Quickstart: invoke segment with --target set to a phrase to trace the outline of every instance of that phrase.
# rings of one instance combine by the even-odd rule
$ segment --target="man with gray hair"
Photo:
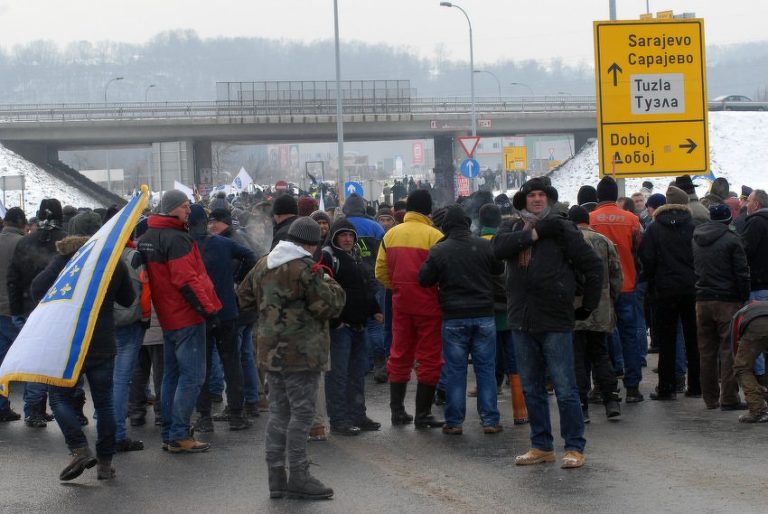
[[[747,215],[742,235],[742,239],[750,270],[750,294],[749,298],[751,301],[758,300],[763,301],[768,300],[768,252],[768,193],[761,189],[755,189],[748,196],[746,205],[747,209]],[[760,354],[755,365],[755,373],[760,381],[765,381],[765,356]]]

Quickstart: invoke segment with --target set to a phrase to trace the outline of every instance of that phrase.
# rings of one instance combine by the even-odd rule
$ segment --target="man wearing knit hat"
[[[637,273],[635,265],[635,257],[640,243],[641,231],[640,222],[637,216],[616,206],[618,195],[618,187],[614,179],[606,175],[598,184],[597,189],[598,206],[590,214],[590,225],[594,230],[610,239],[616,246],[622,266],[623,284],[619,297],[615,304],[618,331],[620,336],[624,363],[623,380],[626,392],[626,403],[634,403],[643,401],[644,397],[639,391],[639,385],[642,379],[642,358],[644,346],[648,344],[644,337],[638,335],[638,319],[640,312],[638,301],[635,293]],[[617,370],[620,374],[623,370]]]
[[[259,261],[240,284],[237,290],[241,309],[258,311],[257,342],[259,368],[266,370],[270,408],[266,431],[266,458],[268,467],[270,498],[281,498],[286,495],[307,499],[322,499],[332,497],[333,491],[310,474],[307,453],[307,438],[313,423],[320,373],[327,367],[330,342],[328,320],[339,316],[345,304],[345,291],[313,260],[312,255],[320,241],[320,228],[312,218],[304,217],[295,220],[288,231],[287,240],[279,241],[273,250]],[[286,455],[290,470],[290,478],[286,471]]]
[[[213,325],[222,306],[204,266],[200,251],[188,232],[186,224],[191,211],[189,200],[183,192],[169,189],[162,197],[159,208],[160,213],[149,217],[147,231],[139,242],[138,248],[147,266],[153,304],[163,331],[165,349],[162,403],[162,436],[164,449],[174,453],[206,451],[211,445],[196,440],[190,434],[190,419],[202,384],[205,378],[206,319]]]
[[[418,382],[416,394],[416,428],[442,428],[443,422],[432,416],[431,409],[442,364],[441,353],[441,313],[436,287],[422,288],[418,285],[418,273],[428,254],[429,249],[442,238],[442,233],[433,226],[429,216],[432,212],[432,198],[427,190],[415,190],[408,195],[404,222],[391,228],[384,236],[376,262],[376,278],[388,289],[392,290],[392,315],[393,339],[387,366],[390,383],[390,397],[391,419],[393,425],[409,424],[415,420],[405,411],[404,399],[415,361],[419,363],[416,371]]]
[[[298,219],[298,203],[294,197],[288,193],[284,193],[274,199],[272,206],[272,215],[274,223],[273,228],[273,236],[271,249],[274,249],[278,242],[287,239],[289,229],[292,223]]]

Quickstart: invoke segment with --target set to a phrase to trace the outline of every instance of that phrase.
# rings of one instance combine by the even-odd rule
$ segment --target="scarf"
[[[523,230],[532,230],[538,221],[549,215],[551,209],[548,205],[541,214],[536,215],[524,209],[520,211],[521,216],[524,222]],[[522,268],[528,268],[532,255],[532,250],[533,246],[531,245],[520,253],[518,257],[518,265]]]

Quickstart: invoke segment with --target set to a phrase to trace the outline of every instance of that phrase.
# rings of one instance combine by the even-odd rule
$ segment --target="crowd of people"
[[[742,412],[739,422],[768,423],[764,354],[768,346],[768,193],[743,187],[740,195],[730,192],[727,181],[718,178],[700,201],[689,175],[677,177],[662,195],[649,182],[629,198],[619,198],[617,184],[610,176],[579,191],[577,205],[567,206],[547,178],[531,178],[510,198],[483,191],[435,209],[429,188],[412,188],[405,199],[374,206],[353,194],[340,206],[321,210],[312,196],[224,194],[191,202],[182,191],[167,190],[154,210],[142,216],[110,281],[77,386],[70,388],[24,383],[22,416],[0,395],[0,423],[21,420],[30,428],[41,429],[56,419],[72,456],[59,478],[70,481],[96,465],[99,480],[115,477],[114,453],[144,450],[144,442],[128,437],[128,426],[145,425],[150,406],[162,435],[162,449],[172,454],[205,452],[211,445],[198,437],[225,422],[230,430],[248,430],[261,412],[268,411],[265,445],[270,497],[330,498],[334,491],[310,474],[306,443],[336,436],[356,436],[382,427],[366,410],[366,375],[372,373],[375,384],[389,383],[391,425],[440,430],[447,436],[463,435],[468,396],[474,396],[483,434],[503,432],[503,419],[530,426],[530,450],[514,458],[518,466],[555,461],[548,396],[556,397],[564,450],[560,463],[563,468],[583,467],[591,404],[602,404],[607,420],[621,419],[622,405],[646,400],[640,389],[648,353],[658,352],[658,384],[649,398],[659,401],[701,397],[704,408]],[[33,227],[19,207],[7,210],[0,242],[0,363],[33,309],[71,257],[114,212],[64,207],[56,199],[43,200]],[[88,424],[82,376],[87,378],[98,428],[94,453],[81,427]],[[501,413],[496,400],[508,384],[513,412]],[[416,381],[413,416],[405,404],[413,375]],[[473,365],[476,386],[468,387],[468,365]],[[226,407],[214,410],[225,390]],[[444,405],[444,420],[434,407]]]

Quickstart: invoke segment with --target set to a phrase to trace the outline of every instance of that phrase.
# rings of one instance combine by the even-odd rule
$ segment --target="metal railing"
[[[203,118],[228,119],[267,116],[335,116],[335,101],[282,100],[278,101],[229,102],[215,101],[170,102],[25,104],[0,104],[0,122],[23,122],[112,121],[157,119],[190,119]],[[471,100],[466,97],[422,98],[375,101],[371,99],[344,99],[344,113],[349,115],[424,114],[465,114],[471,111]],[[553,96],[540,97],[511,97],[507,98],[485,97],[476,99],[478,113],[595,111],[595,97]]]

